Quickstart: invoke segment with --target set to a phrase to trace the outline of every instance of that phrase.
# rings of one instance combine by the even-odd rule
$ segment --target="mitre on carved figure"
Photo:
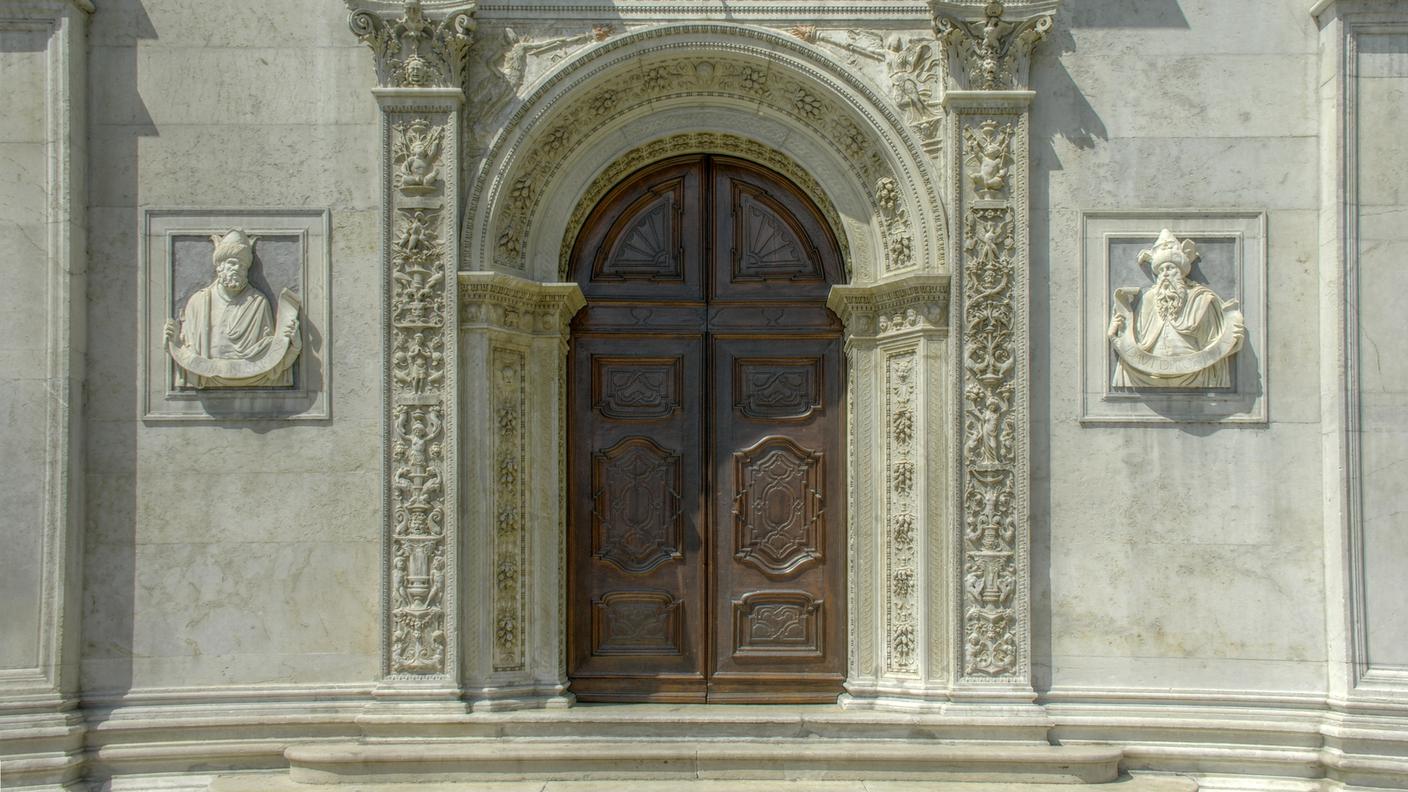
[[[291,368],[301,349],[298,321],[299,300],[286,288],[280,293],[277,324],[265,296],[248,282],[256,238],[236,229],[226,234],[212,236],[214,277],[211,283],[190,295],[182,310],[179,326],[174,319],[167,319],[164,329],[164,345],[176,365],[175,384],[179,387],[276,387],[292,385]]]
[[[1178,240],[1170,230],[1163,229],[1153,247],[1139,253],[1138,264],[1147,268],[1155,284],[1147,288],[1127,287],[1114,290],[1115,309],[1107,333],[1117,357],[1113,386],[1120,388],[1231,388],[1231,359],[1241,347],[1245,334],[1244,320],[1235,300],[1222,300],[1209,287],[1188,278],[1190,271],[1200,257],[1193,239]]]

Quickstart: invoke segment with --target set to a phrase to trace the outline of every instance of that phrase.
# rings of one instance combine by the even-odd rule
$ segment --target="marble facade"
[[[682,153],[750,158],[788,177],[816,204],[841,246],[850,278],[827,301],[846,329],[847,673],[838,706],[775,716],[717,715],[744,736],[872,735],[911,728],[954,743],[984,739],[1031,763],[1106,763],[1065,780],[1092,784],[1122,772],[1181,775],[1208,789],[1328,790],[1408,787],[1408,636],[1402,491],[1408,374],[1392,349],[1408,166],[1408,8],[1393,0],[1076,0],[825,2],[530,2],[259,0],[199,8],[181,0],[9,0],[0,14],[0,263],[6,273],[0,436],[12,459],[0,490],[0,788],[219,789],[237,772],[274,783],[418,777],[416,766],[472,766],[475,756],[425,753],[416,738],[637,734],[622,716],[575,705],[565,667],[567,354],[582,293],[565,274],[570,247],[597,200],[634,169]],[[235,228],[259,238],[253,286],[297,302],[299,349],[288,382],[206,392],[182,387],[162,341],[218,237]],[[1219,373],[1155,387],[1117,374],[1138,353],[1111,341],[1159,309],[1150,276],[1170,263],[1241,332],[1204,356]],[[703,706],[646,719],[691,730],[712,717]],[[994,766],[963,779],[1012,780]]]

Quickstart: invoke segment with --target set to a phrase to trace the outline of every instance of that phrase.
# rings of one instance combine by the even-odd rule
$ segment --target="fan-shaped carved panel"
[[[641,591],[618,591],[607,593],[599,600],[593,600],[592,655],[677,655],[681,654],[683,620],[682,615],[683,603],[674,599],[668,592],[645,590]]]
[[[819,656],[823,654],[822,601],[813,599],[808,593],[799,591],[762,591],[748,594],[733,603],[733,614],[735,639],[734,654],[738,656],[779,654]]]
[[[822,362],[820,358],[740,358],[735,360],[734,387],[735,410],[746,417],[759,420],[803,420],[822,407],[821,383]]]
[[[645,574],[663,562],[682,558],[681,485],[681,461],[679,455],[644,437],[631,437],[593,456],[593,556],[631,573]]]
[[[787,279],[797,281],[821,281],[824,277],[816,252],[803,241],[807,235],[785,208],[761,191],[735,180],[733,184],[733,210],[735,224],[733,277],[735,281],[752,280]]]
[[[792,575],[821,560],[824,502],[822,492],[822,454],[805,449],[786,437],[769,437],[749,449],[735,453],[735,490],[733,514],[735,519],[735,559],[751,564],[766,575],[776,577]]]
[[[640,198],[623,212],[601,245],[603,253],[597,257],[592,280],[639,280],[678,281],[684,278],[682,253],[679,249],[682,232],[684,198],[683,193],[683,179],[674,179],[658,186]]]
[[[667,417],[679,408],[682,374],[680,358],[592,357],[593,372],[594,408],[608,418],[619,420],[652,420]]]

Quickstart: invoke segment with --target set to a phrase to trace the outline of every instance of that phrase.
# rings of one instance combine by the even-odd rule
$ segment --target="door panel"
[[[711,337],[714,490],[711,534],[723,540],[715,543],[713,651],[710,700],[834,701],[844,675],[844,608],[843,463],[837,414],[842,391],[840,341],[833,338],[737,338]]]
[[[569,590],[574,601],[571,644],[574,690],[609,701],[624,686],[630,689],[629,700],[698,701],[704,698],[703,676],[705,603],[702,594],[702,411],[697,394],[702,387],[703,338],[584,337],[574,340],[570,480],[583,485],[570,488],[575,525],[590,528],[571,535]]]
[[[652,166],[626,179],[593,210],[573,249],[571,269],[589,301],[573,322],[569,411],[569,673],[574,691],[582,701],[834,701],[844,677],[844,465],[840,323],[823,304],[832,283],[843,282],[840,250],[812,204],[779,176],[747,162],[697,155]]]

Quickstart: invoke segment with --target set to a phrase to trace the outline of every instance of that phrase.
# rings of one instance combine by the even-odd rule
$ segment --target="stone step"
[[[346,741],[291,746],[285,751],[292,781],[308,784],[414,782],[631,780],[890,781],[1098,784],[1117,780],[1122,750],[1110,747],[867,739],[746,740],[580,739],[454,739],[374,742]]]
[[[502,781],[458,783],[353,783],[336,786],[338,792],[1013,792],[1015,786],[1009,782],[878,781],[678,780],[617,780],[601,781]],[[250,775],[220,777],[211,787],[211,792],[313,792],[319,787],[295,782],[287,776]],[[1125,775],[1098,788],[1112,792],[1197,792],[1199,786],[1191,779],[1173,776]],[[1080,787],[1068,784],[1034,783],[1019,785],[1018,792],[1069,792]]]

